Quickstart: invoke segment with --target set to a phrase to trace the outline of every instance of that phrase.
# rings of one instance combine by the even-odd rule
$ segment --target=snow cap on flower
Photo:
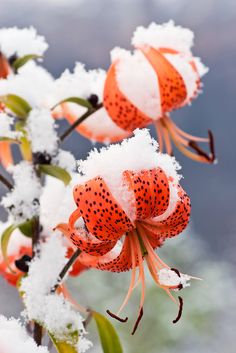
[[[115,72],[118,85],[123,94],[149,118],[154,120],[160,117],[162,113],[161,108],[161,102],[160,93],[158,89],[157,79],[156,74],[152,67],[140,51],[136,51],[132,52],[121,48],[116,47],[111,52],[111,57],[112,63],[116,63]],[[145,91],[143,88],[145,85]]]
[[[15,223],[21,223],[32,218],[39,213],[39,200],[40,192],[41,188],[40,183],[35,174],[32,164],[26,161],[23,161],[18,164],[14,166],[10,166],[8,170],[12,174],[14,181],[14,188],[5,195],[2,199],[1,204],[8,210],[10,215]]]
[[[2,112],[0,112],[0,138],[18,139],[19,138],[22,136],[22,133],[17,131],[13,131],[11,128],[13,124],[14,121],[13,118],[6,114]]]
[[[147,45],[156,49],[163,48],[170,48],[180,52],[186,53],[190,53],[191,47],[193,46],[194,34],[190,29],[175,25],[174,21],[171,20],[167,22],[160,25],[153,22],[147,27],[139,26],[135,31],[132,38],[132,44],[136,47],[143,46]]]
[[[33,54],[37,55],[42,56],[47,49],[48,45],[45,40],[44,36],[38,35],[36,29],[32,27],[20,29],[16,27],[10,28],[4,28],[0,29],[0,51],[8,58],[14,55],[21,57],[27,55]]]
[[[28,353],[49,353],[47,347],[41,346],[37,346],[33,338],[28,335],[25,329],[22,325],[19,320],[12,318],[8,319],[1,315],[0,318],[0,351],[3,353],[23,353],[21,352]]]
[[[130,219],[134,221],[134,215],[135,211],[133,208],[132,192],[123,184],[123,171],[130,170],[133,172],[140,172],[143,170],[149,170],[157,168],[161,168],[167,176],[171,178],[172,182],[170,183],[171,191],[171,199],[169,207],[174,207],[178,199],[176,189],[180,176],[176,171],[181,168],[174,158],[158,152],[158,145],[156,141],[152,139],[147,129],[142,130],[136,130],[133,137],[123,141],[121,144],[115,144],[108,147],[103,147],[99,152],[96,148],[91,152],[86,160],[80,160],[78,163],[78,170],[82,175],[78,183],[83,182],[98,176],[103,178],[114,197],[126,212]]]
[[[35,153],[39,152],[44,153],[51,155],[55,154],[57,149],[58,137],[55,129],[56,127],[55,121],[52,117],[50,110],[43,108],[39,109],[32,109],[27,119],[27,129],[28,135],[30,139],[32,148],[32,152]]]

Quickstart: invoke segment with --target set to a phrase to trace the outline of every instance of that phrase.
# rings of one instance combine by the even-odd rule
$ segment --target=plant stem
[[[41,345],[42,337],[42,326],[40,325],[36,322],[34,322],[34,327],[33,336],[34,340],[39,347]]]
[[[32,254],[33,252],[32,259],[37,253],[37,247],[39,243],[40,237],[40,224],[39,217],[35,217],[34,225],[33,227],[32,246]],[[36,322],[34,322],[33,335],[33,337],[35,341],[38,346],[41,345],[43,331],[42,333],[42,326],[40,325]]]
[[[63,142],[75,129],[78,126],[87,118],[95,112],[101,108],[102,108],[103,104],[102,102],[95,107],[91,109],[90,109],[84,114],[80,117],[71,125],[70,126],[60,137],[60,141]]]
[[[55,292],[58,287],[62,281],[68,271],[72,265],[76,260],[81,253],[81,250],[79,249],[77,249],[70,258],[62,270],[59,275],[59,278],[58,282],[53,288],[51,292]]]
[[[13,186],[4,176],[0,174],[0,180],[9,190],[13,189]]]

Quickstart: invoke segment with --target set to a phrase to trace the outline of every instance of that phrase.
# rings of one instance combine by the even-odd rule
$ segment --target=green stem
[[[100,103],[94,108],[90,109],[84,114],[80,117],[71,125],[70,126],[60,137],[60,141],[63,142],[76,128],[78,126],[91,115],[95,112],[101,108],[102,108],[103,104],[104,103]]]

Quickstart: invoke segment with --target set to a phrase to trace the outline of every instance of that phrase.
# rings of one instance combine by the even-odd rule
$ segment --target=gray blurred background
[[[195,33],[195,41],[194,54],[201,57],[210,70],[204,79],[204,92],[191,106],[174,113],[173,118],[183,130],[201,136],[205,135],[209,127],[215,135],[218,164],[213,166],[198,164],[185,158],[176,151],[176,156],[183,167],[182,172],[184,176],[183,185],[191,197],[192,205],[192,231],[189,237],[196,237],[203,242],[204,252],[196,246],[200,253],[197,261],[209,260],[216,279],[212,284],[217,292],[219,284],[224,285],[217,276],[217,266],[222,269],[221,263],[231,268],[235,265],[236,233],[236,212],[235,201],[236,197],[235,178],[236,168],[235,164],[236,138],[236,42],[235,38],[236,28],[236,4],[235,0],[112,0],[0,0],[0,26],[17,26],[22,27],[32,25],[37,28],[39,33],[44,35],[51,46],[46,53],[44,64],[53,75],[58,76],[66,67],[73,69],[75,61],[82,61],[90,68],[107,68],[109,64],[109,51],[115,46],[130,48],[130,38],[137,25],[147,25],[152,21],[160,23],[173,19],[177,24],[191,28]],[[223,352],[235,352],[235,344],[230,343],[229,331],[236,327],[233,311],[226,306],[225,310],[219,309],[220,321],[226,314],[225,335],[219,339],[217,332],[212,336],[212,341],[218,337],[218,343],[210,348],[206,345],[202,347],[185,342],[185,348],[181,351],[194,352],[199,348],[204,352]],[[13,290],[1,281],[0,311],[8,315],[19,311],[19,304]],[[77,157],[85,157],[92,145],[85,139],[75,134],[65,144],[65,148],[70,148]],[[222,304],[233,298],[227,287],[222,296]],[[156,349],[150,348],[147,352],[158,352],[158,337],[156,337]],[[231,285],[234,286],[234,274],[230,274]],[[171,352],[164,345],[160,352]],[[212,322],[209,331],[217,324]],[[231,270],[226,270],[228,276]],[[182,261],[184,265],[184,252]],[[96,288],[96,283],[91,284]]]

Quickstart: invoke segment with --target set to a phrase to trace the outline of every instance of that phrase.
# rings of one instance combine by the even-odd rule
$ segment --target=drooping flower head
[[[201,62],[199,58],[194,56],[191,51],[194,34],[188,29],[177,26],[171,21],[162,25],[152,23],[148,28],[138,27],[133,35],[132,43],[136,49],[133,53],[124,49],[116,48],[111,52],[112,64],[108,72],[104,89],[104,105],[110,117],[120,128],[131,132],[136,128],[144,127],[151,123],[156,126],[161,152],[165,144],[167,153],[172,154],[171,139],[182,152],[191,158],[203,162],[214,162],[213,140],[211,132],[208,138],[197,138],[182,131],[173,123],[169,116],[170,112],[190,103],[199,93],[201,88],[200,78],[209,70]],[[196,142],[209,142],[211,150],[209,155],[200,149]],[[194,153],[188,149],[193,148]]]
[[[162,245],[166,239],[175,236],[184,230],[188,223],[190,214],[190,202],[188,196],[179,184],[180,177],[177,173],[179,166],[173,157],[157,152],[157,144],[150,136],[147,130],[137,130],[133,138],[124,141],[119,145],[113,145],[107,148],[103,148],[100,153],[96,150],[92,151],[87,160],[79,162],[79,171],[81,175],[74,189],[74,197],[77,207],[70,217],[68,224],[60,224],[57,228],[63,232],[75,245],[83,251],[80,256],[84,259],[84,263],[102,270],[117,272],[132,270],[131,284],[124,302],[119,311],[125,306],[135,286],[137,267],[139,271],[138,282],[141,282],[142,290],[140,305],[140,316],[143,310],[145,291],[145,278],[143,262],[146,261],[154,281],[169,294],[172,299],[176,301],[170,292],[171,289],[182,288],[189,277],[169,268],[158,256],[154,250]]]

